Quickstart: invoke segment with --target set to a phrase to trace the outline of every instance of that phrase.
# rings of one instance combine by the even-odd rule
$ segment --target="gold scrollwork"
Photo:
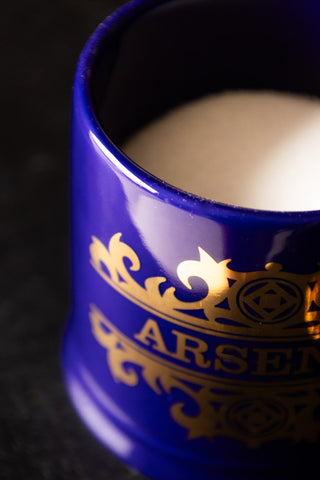
[[[286,439],[316,441],[320,432],[320,424],[317,418],[320,407],[320,379],[295,382],[259,382],[227,380],[196,372],[176,365],[151,353],[138,345],[123,334],[108,320],[96,306],[91,305],[90,318],[93,334],[99,344],[106,349],[107,361],[113,380],[134,388],[141,379],[158,395],[173,393],[176,399],[170,408],[170,413],[174,421],[187,430],[189,439],[204,437],[214,439],[221,436],[239,440],[254,448],[275,439]]]
[[[200,277],[207,284],[207,291],[199,301],[180,301],[176,295],[176,290],[173,286],[166,288],[162,294],[159,286],[168,280],[165,276],[157,276],[146,278],[143,285],[136,281],[133,274],[141,269],[141,263],[137,254],[132,248],[121,240],[121,233],[116,233],[112,237],[107,248],[98,238],[93,237],[89,248],[91,264],[103,279],[124,296],[144,309],[170,322],[209,334],[229,338],[255,339],[260,341],[273,340],[300,340],[320,337],[320,271],[310,274],[299,274],[284,272],[281,265],[277,263],[268,263],[263,271],[238,272],[229,268],[230,259],[217,262],[199,246],[199,260],[186,260],[177,265],[177,278],[185,288],[193,290],[189,281],[191,277]]]

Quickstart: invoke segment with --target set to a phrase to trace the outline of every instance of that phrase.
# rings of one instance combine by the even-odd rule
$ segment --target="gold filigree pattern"
[[[320,271],[307,275],[284,272],[280,264],[272,263],[265,265],[265,271],[239,272],[228,267],[232,259],[217,262],[199,246],[199,260],[186,260],[177,265],[177,279],[181,286],[192,291],[192,287],[189,281],[191,277],[199,277],[207,284],[207,290],[198,301],[180,301],[176,295],[176,290],[173,286],[166,288],[162,294],[159,286],[168,280],[165,276],[157,276],[146,278],[143,285],[136,281],[134,274],[143,268],[136,252],[128,245],[121,240],[121,233],[117,233],[111,237],[108,248],[94,236],[90,245],[90,260],[92,265],[102,278],[124,296],[144,309],[170,322],[209,334],[229,338],[253,339],[264,341],[272,339],[276,341],[320,338]]]
[[[320,407],[320,379],[294,382],[260,382],[225,380],[197,372],[178,366],[151,353],[138,345],[123,334],[93,305],[91,305],[90,318],[93,334],[99,344],[106,349],[107,361],[114,381],[121,382],[130,387],[136,386],[142,379],[157,395],[174,393],[177,400],[170,407],[171,416],[176,423],[187,430],[189,439],[204,437],[214,439],[221,436],[236,439],[246,443],[250,447],[257,447],[266,442],[277,439],[286,439],[315,441],[320,433],[320,426],[316,413]]]

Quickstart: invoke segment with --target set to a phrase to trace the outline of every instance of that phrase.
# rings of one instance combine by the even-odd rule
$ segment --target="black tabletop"
[[[1,234],[0,373],[0,413],[1,417],[0,440],[0,479],[61,480],[143,479],[135,472],[129,470],[104,449],[84,427],[71,407],[62,382],[59,359],[60,339],[69,308],[69,132],[72,79],[77,58],[86,39],[102,19],[123,2],[115,0],[20,0],[2,2],[0,20],[1,52],[1,102],[0,181]]]

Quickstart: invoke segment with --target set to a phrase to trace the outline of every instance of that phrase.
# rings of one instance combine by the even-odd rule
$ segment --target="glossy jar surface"
[[[314,1],[207,1],[201,0],[143,1],[131,1],[106,19],[91,37],[80,58],[74,84],[72,136],[72,312],[64,335],[63,360],[65,380],[70,397],[80,416],[97,438],[120,458],[153,479],[199,480],[249,478],[294,478],[295,472],[316,466],[319,446],[320,413],[320,212],[266,212],[224,205],[190,195],[153,177],[126,157],[119,147],[128,135],[174,105],[205,94],[226,89],[271,89],[318,94],[320,86],[319,37],[320,6]]]

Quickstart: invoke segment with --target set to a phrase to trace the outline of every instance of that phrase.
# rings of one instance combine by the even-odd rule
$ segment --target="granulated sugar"
[[[287,211],[320,209],[320,101],[314,98],[276,92],[234,91],[208,96],[183,105],[169,112],[132,136],[122,147],[128,156],[150,173],[181,189],[216,201],[239,206],[268,210]]]

